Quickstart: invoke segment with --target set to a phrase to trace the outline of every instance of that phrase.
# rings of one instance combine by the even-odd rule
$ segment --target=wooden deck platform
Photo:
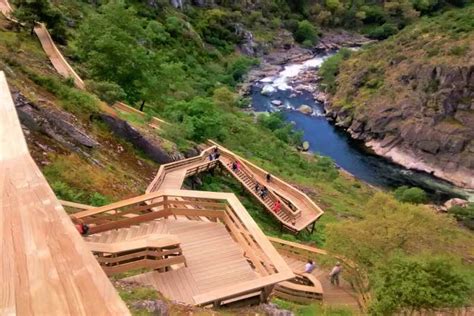
[[[125,279],[153,286],[164,295],[170,299],[190,304],[195,304],[193,297],[200,294],[204,294],[210,291],[229,286],[238,282],[256,279],[258,276],[253,270],[247,261],[241,248],[231,237],[223,224],[210,222],[198,222],[180,218],[156,221],[152,225],[158,230],[167,232],[178,237],[181,242],[181,247],[186,258],[187,266],[174,270],[162,273],[156,272],[150,272]],[[121,234],[120,229],[114,234]]]
[[[0,252],[0,314],[13,315],[128,315],[129,311],[85,244],[40,171],[29,154],[23,134],[4,74],[0,71]]]

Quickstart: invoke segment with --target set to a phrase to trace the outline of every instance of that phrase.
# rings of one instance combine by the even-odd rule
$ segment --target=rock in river
[[[281,106],[282,105],[282,101],[278,100],[272,100],[271,103],[276,106]]]
[[[310,106],[304,104],[299,107],[298,108],[297,110],[302,113],[305,114],[309,115],[312,114],[313,110]]]
[[[265,85],[262,89],[261,94],[264,95],[269,95],[276,91],[276,90],[272,85],[269,84]]]

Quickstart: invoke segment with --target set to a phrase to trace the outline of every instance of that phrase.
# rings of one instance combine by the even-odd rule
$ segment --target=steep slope
[[[474,188],[474,27],[474,6],[463,9],[451,10],[437,17],[423,19],[419,22],[407,28],[397,35],[360,52],[355,53],[340,65],[336,83],[336,90],[328,107],[328,112],[357,139],[362,139],[377,153],[408,167],[427,171],[463,187]]]

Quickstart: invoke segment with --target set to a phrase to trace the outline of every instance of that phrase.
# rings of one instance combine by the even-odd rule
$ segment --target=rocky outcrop
[[[172,157],[164,150],[161,148],[160,144],[156,142],[152,139],[143,135],[125,121],[115,117],[105,114],[100,114],[99,118],[106,123],[115,135],[124,139],[131,143],[134,147],[142,151],[147,155],[154,161],[161,164],[168,163],[173,161]]]
[[[36,104],[27,100],[25,96],[19,92],[12,92],[13,99],[22,125],[30,130],[38,132],[48,136],[67,148],[73,151],[80,152],[84,149],[97,147],[100,144],[90,135],[85,130],[74,115],[60,110],[53,106],[49,106],[47,100],[41,100],[37,101],[43,105]]]
[[[411,65],[407,68],[398,64],[398,70],[403,69],[402,73],[396,78],[396,83],[392,88],[400,92],[393,102],[378,102],[352,110],[342,106],[327,104],[328,114],[349,131],[354,138],[364,140],[375,152],[409,168],[426,171],[466,188],[474,188],[474,65],[464,66],[436,65]],[[352,82],[355,88],[363,87],[364,74],[358,74]]]

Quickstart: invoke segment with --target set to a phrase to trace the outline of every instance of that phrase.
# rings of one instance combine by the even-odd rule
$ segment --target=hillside
[[[94,239],[104,244],[153,236],[149,228],[178,236],[188,265],[175,264],[159,268],[131,268],[109,278],[133,315],[169,314],[174,315],[279,315],[277,308],[287,309],[298,315],[349,315],[363,313],[390,315],[409,310],[417,311],[455,309],[471,306],[474,281],[472,271],[472,234],[460,227],[450,215],[434,213],[431,207],[400,202],[391,192],[383,192],[341,171],[328,157],[300,152],[301,134],[279,116],[258,117],[244,109],[251,101],[235,93],[248,71],[258,65],[260,56],[272,50],[298,45],[315,48],[317,40],[317,25],[346,26],[353,21],[371,20],[349,9],[349,1],[327,1],[322,7],[315,1],[123,1],[17,0],[13,4],[25,8],[31,3],[45,5],[45,21],[63,55],[85,82],[85,90],[58,74],[30,28],[34,23],[21,25],[0,16],[0,70],[5,73],[29,151],[58,199],[98,206],[118,201],[122,203],[80,212],[70,207],[64,225],[78,241],[76,219],[90,224],[90,235],[80,241],[82,246]],[[239,287],[244,278],[239,272],[250,270],[248,277],[253,276],[262,264],[274,275],[288,268],[299,274],[309,258],[317,260],[313,275],[317,282],[287,276],[302,293],[301,284],[324,285],[324,293],[319,289],[317,299],[303,305],[277,298],[271,286],[257,293],[258,302],[263,302],[272,293],[270,304],[247,308],[248,301],[238,301],[232,308],[215,308],[224,301],[213,299],[205,309],[177,303],[173,298],[193,291],[199,276],[204,286],[220,290],[219,285],[230,284],[226,290]],[[457,36],[444,28],[443,17],[409,27],[397,36],[352,56],[341,65],[333,111],[341,119],[346,113],[359,113],[358,107],[338,106],[340,97],[355,60],[362,64],[389,67],[383,58],[406,33],[424,25],[434,42],[436,34],[460,48],[436,53],[425,58],[440,58],[432,64],[422,62],[423,49],[405,57],[419,62],[417,67],[431,69],[443,61],[461,68],[464,63],[472,61],[472,32],[459,28]],[[277,213],[253,187],[255,181],[265,182],[266,171],[273,175],[267,190],[277,185],[283,194],[273,197],[286,208],[316,206],[324,211],[313,230],[302,230],[299,234],[284,229],[272,212]],[[167,279],[163,288],[142,287],[124,278],[154,273],[164,278],[176,272],[178,282]],[[24,280],[17,275],[8,276],[27,289],[31,280],[48,285],[50,271],[37,271],[33,260],[28,260],[30,270]],[[34,226],[49,227],[35,208],[25,203],[21,209]],[[10,232],[18,225],[2,214],[4,245],[16,236]],[[328,273],[340,260],[343,266],[341,286],[330,284]],[[34,230],[24,229],[16,240],[22,242],[23,236],[33,235],[44,242],[59,235],[44,228],[44,239]],[[107,261],[118,262],[116,253],[102,256],[90,248],[83,253],[92,251],[105,271],[109,268]],[[153,184],[172,183],[174,188],[155,187],[162,196],[141,196],[153,179]],[[220,161],[209,160],[209,139],[218,141],[221,152]],[[11,194],[0,194],[0,205],[15,217]],[[363,85],[374,78],[369,70],[370,78],[362,79],[354,98],[376,89]],[[387,8],[382,20],[405,25],[405,19],[389,13]],[[145,112],[124,113],[115,101],[121,101]],[[179,272],[197,265],[196,277],[188,278]],[[473,11],[470,7],[466,14],[456,12],[453,19],[468,20]],[[226,192],[231,198],[217,205],[212,198]],[[129,249],[122,253],[125,265],[136,255]],[[28,22],[36,21],[27,10],[17,15]],[[168,169],[168,176],[154,178],[161,166]],[[446,75],[443,67],[436,75],[440,87]],[[240,161],[243,172],[230,169],[233,161]],[[363,6],[359,3],[353,5],[368,12],[379,5]],[[75,259],[65,255],[59,260],[64,266]],[[454,98],[442,88],[438,98]],[[198,155],[204,147],[208,148],[199,159],[181,160]],[[295,203],[285,197],[289,191],[305,193],[291,196]],[[3,266],[16,267],[6,255]],[[372,55],[383,45],[388,45],[383,53]],[[269,252],[260,252],[259,239]],[[253,294],[242,288],[243,299]],[[14,299],[19,301],[23,294],[17,291]],[[225,155],[226,148],[238,155]],[[217,226],[221,235],[211,235]],[[406,54],[401,48],[394,57]],[[71,287],[77,284],[62,277]],[[473,87],[469,83],[460,93]],[[64,213],[59,204],[55,211]],[[350,304],[340,304],[349,297]],[[0,301],[0,315],[5,310]],[[152,120],[153,116],[167,121]]]
[[[389,39],[356,53],[339,64],[335,85],[328,82],[333,93],[328,109],[329,113],[356,138],[363,140],[377,153],[387,157],[407,167],[423,170],[467,188],[474,188],[474,105],[473,98],[474,76],[474,6],[453,10],[432,18],[424,18]]]

